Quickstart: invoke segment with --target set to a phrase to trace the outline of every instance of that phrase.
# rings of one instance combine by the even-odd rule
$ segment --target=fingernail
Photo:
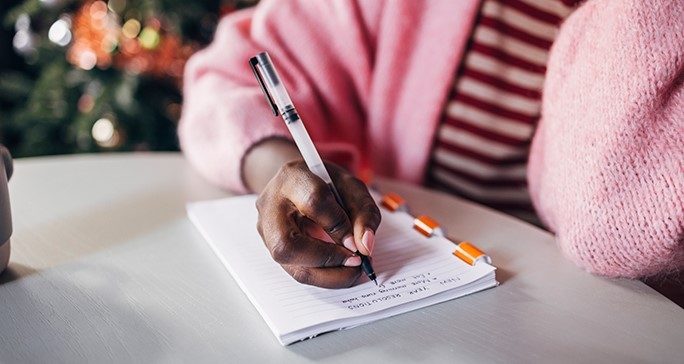
[[[371,255],[374,247],[374,232],[367,228],[362,237],[361,242],[368,252],[368,255]]]
[[[351,267],[359,266],[361,263],[361,258],[358,256],[353,256],[346,259],[343,264],[344,266]]]
[[[357,252],[358,250],[354,242],[353,236],[351,235],[350,235],[343,239],[343,245],[349,250],[353,252]]]

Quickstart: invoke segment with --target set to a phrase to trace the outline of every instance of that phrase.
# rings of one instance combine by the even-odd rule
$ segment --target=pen
[[[330,188],[337,202],[344,208],[342,200],[310,137],[287,92],[267,52],[262,52],[249,59],[249,63],[260,86],[267,99],[272,111],[275,116],[281,115],[285,122],[296,144],[310,171],[323,180]],[[364,273],[377,285],[376,275],[368,257],[358,252],[361,259],[361,267]]]

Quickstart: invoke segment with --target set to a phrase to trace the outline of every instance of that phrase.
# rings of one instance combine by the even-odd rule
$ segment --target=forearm
[[[210,46],[194,54],[185,66],[183,111],[178,130],[180,146],[188,160],[205,179],[223,188],[237,193],[260,192],[282,163],[298,157],[293,148],[276,148],[274,153],[249,150],[256,142],[276,137],[285,138],[290,134],[282,120],[273,116],[255,79],[251,74],[247,60],[265,49],[278,64],[285,84],[290,88],[299,113],[307,118],[309,133],[322,141],[343,123],[345,139],[350,140],[365,123],[363,119],[365,112],[358,105],[366,105],[373,65],[373,45],[368,43],[367,37],[358,36],[358,31],[368,32],[368,39],[376,39],[376,20],[383,14],[384,2],[367,2],[363,4],[354,2],[262,1],[258,6],[226,16],[219,23],[214,40]],[[282,14],[297,14],[297,22],[288,21]],[[349,33],[340,30],[359,29]]]
[[[246,186],[251,192],[260,193],[284,163],[301,158],[301,156],[294,142],[283,138],[270,138],[260,142],[249,149],[243,160],[242,169],[242,177]]]

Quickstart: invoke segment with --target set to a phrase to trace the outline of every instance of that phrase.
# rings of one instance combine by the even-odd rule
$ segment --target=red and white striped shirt
[[[461,66],[456,76],[453,91],[446,104],[441,124],[436,133],[428,174],[428,183],[433,186],[490,206],[530,221],[536,222],[526,184],[526,164],[531,137],[540,115],[541,93],[549,50],[561,23],[573,10],[576,0],[484,0]]]

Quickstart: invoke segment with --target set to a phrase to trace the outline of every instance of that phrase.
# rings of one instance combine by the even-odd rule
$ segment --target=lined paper
[[[282,339],[289,334],[298,333],[304,337],[320,332],[315,328],[330,330],[364,323],[363,317],[373,320],[385,317],[381,314],[390,309],[411,303],[452,290],[460,295],[495,285],[492,266],[485,264],[470,266],[451,254],[455,246],[448,240],[438,237],[427,238],[412,229],[412,217],[404,213],[393,213],[383,210],[383,221],[377,232],[373,263],[378,279],[379,287],[365,277],[361,278],[357,285],[346,289],[327,289],[300,284],[291,277],[273,260],[255,229],[257,218],[254,196],[243,196],[226,199],[188,204],[188,215],[198,229],[266,321],[271,329],[283,344],[288,344]],[[478,287],[467,287],[475,282],[480,283]],[[414,305],[410,309],[421,307]]]

